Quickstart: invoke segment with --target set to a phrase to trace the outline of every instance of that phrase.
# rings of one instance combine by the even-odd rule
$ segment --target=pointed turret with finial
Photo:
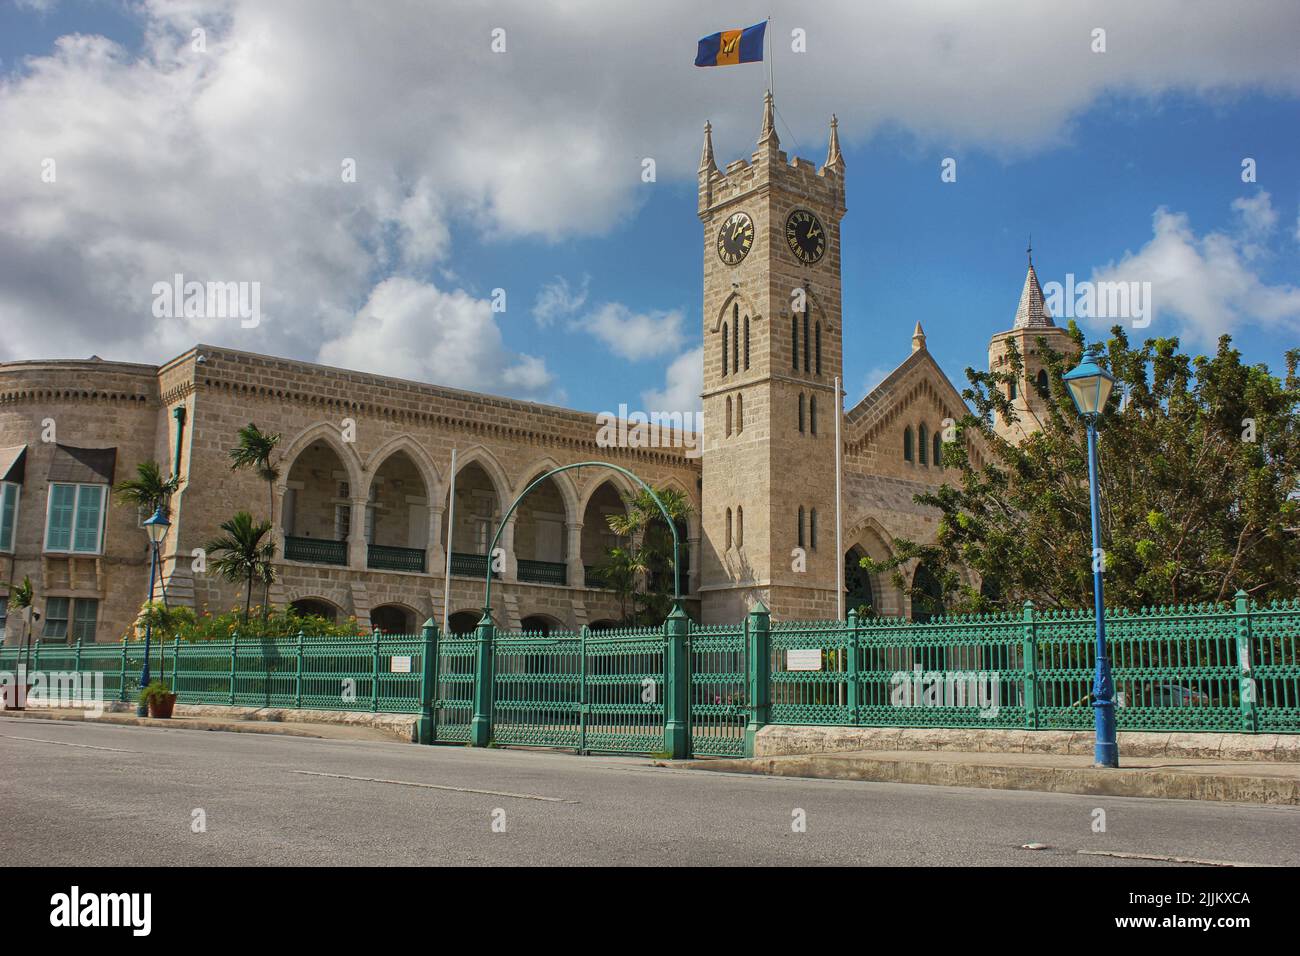
[[[839,142],[837,117],[833,114],[831,118],[827,157],[823,169],[831,169],[842,173],[845,165],[841,151]]]
[[[926,350],[926,337],[921,324],[918,320],[915,326],[914,332],[912,338],[912,351],[915,352]]]
[[[717,169],[711,137],[711,123],[706,121],[704,125],[704,138],[699,170],[701,175],[716,171]]]

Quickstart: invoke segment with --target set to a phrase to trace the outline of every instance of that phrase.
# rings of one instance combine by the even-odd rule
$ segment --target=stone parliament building
[[[529,482],[555,466],[595,459],[623,466],[654,486],[684,493],[694,511],[681,528],[687,613],[706,624],[737,621],[759,598],[782,620],[835,617],[839,564],[845,564],[846,608],[868,603],[881,615],[910,615],[912,601],[888,579],[861,571],[859,556],[888,557],[895,537],[929,538],[937,518],[912,498],[945,480],[940,461],[942,422],[965,414],[962,397],[929,353],[918,322],[907,358],[842,418],[842,554],[836,551],[835,413],[842,407],[842,347],[840,219],[845,215],[845,168],[834,119],[822,166],[781,151],[768,94],[756,152],[718,169],[707,124],[699,172],[698,212],[703,225],[703,434],[698,458],[681,447],[602,447],[594,414],[200,344],[161,366],[90,360],[31,360],[0,363],[0,583],[32,578],[41,619],[32,635],[47,640],[119,640],[136,619],[148,588],[150,553],[139,513],[114,501],[110,488],[150,458],[180,478],[160,556],[168,601],[221,612],[242,602],[243,588],[194,570],[193,556],[238,509],[263,520],[273,503],[277,577],[270,601],[392,632],[411,633],[429,616],[467,632],[480,616],[488,544],[503,513]],[[633,484],[613,470],[584,468],[555,475],[526,498],[504,529],[505,564],[493,605],[499,626],[540,630],[608,626],[620,618],[619,600],[591,572],[617,540],[606,525]],[[1012,328],[992,336],[988,361],[996,367],[1014,338],[1026,358],[1026,381],[1013,397],[1027,422],[1041,410],[1033,343],[1039,335],[1065,336],[1051,321],[1031,262]],[[278,481],[270,488],[253,470],[231,471],[229,455],[242,425],[284,436],[277,450]],[[452,449],[456,450],[455,508],[448,508]],[[449,606],[442,606],[448,549],[452,571]],[[9,644],[23,629],[0,619]],[[807,558],[795,571],[796,548]]]

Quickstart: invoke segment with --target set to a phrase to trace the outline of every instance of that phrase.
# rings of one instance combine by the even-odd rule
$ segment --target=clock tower
[[[788,160],[774,127],[772,95],[766,94],[757,151],[718,169],[707,123],[699,173],[698,211],[704,234],[702,535],[700,589],[703,622],[735,622],[759,599],[782,619],[835,617],[838,555],[835,546],[835,417],[842,401],[833,384],[842,371],[840,219],[844,216],[844,164],[833,117],[826,161],[821,167],[800,157]]]

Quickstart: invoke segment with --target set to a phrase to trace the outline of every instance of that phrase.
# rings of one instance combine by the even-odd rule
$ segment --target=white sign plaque
[[[390,673],[410,673],[412,668],[412,656],[393,656],[390,660]]]
[[[820,671],[822,667],[822,651],[818,649],[788,649],[786,653],[786,665],[788,671]]]

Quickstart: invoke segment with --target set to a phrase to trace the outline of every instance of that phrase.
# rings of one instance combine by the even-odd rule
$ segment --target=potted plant
[[[164,719],[171,717],[178,695],[170,692],[169,686],[161,680],[155,680],[139,692],[139,701],[147,706],[149,717]]]

